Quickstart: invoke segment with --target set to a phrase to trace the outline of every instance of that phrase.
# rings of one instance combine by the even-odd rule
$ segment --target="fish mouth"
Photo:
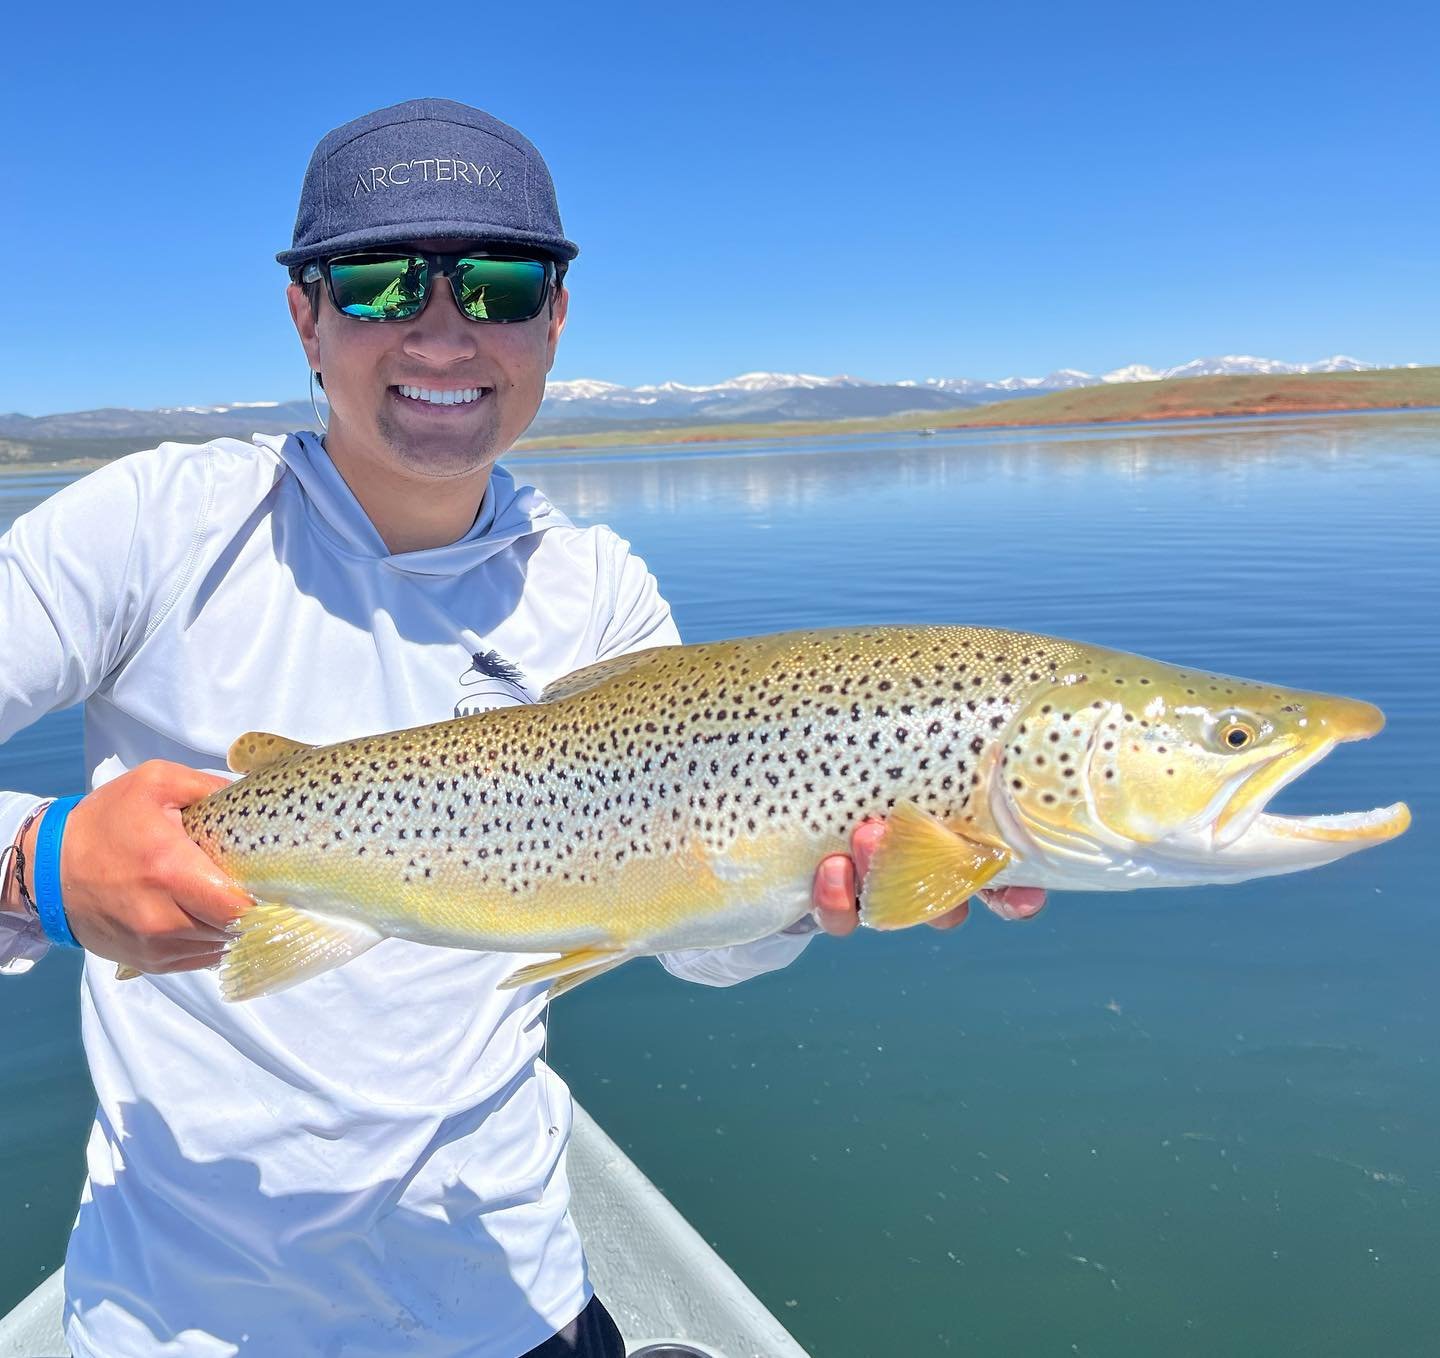
[[[1214,851],[1236,850],[1240,852],[1265,846],[1280,852],[1287,845],[1300,849],[1310,845],[1319,851],[1331,846],[1340,852],[1326,855],[1335,856],[1395,838],[1409,828],[1412,814],[1403,802],[1366,811],[1301,816],[1277,815],[1264,810],[1277,793],[1328,755],[1337,744],[1368,739],[1384,728],[1384,716],[1376,706],[1354,700],[1334,700],[1329,709],[1314,718],[1320,743],[1302,742],[1297,748],[1277,754],[1246,776],[1214,821],[1211,838]]]
[[[1384,842],[1397,837],[1410,827],[1412,817],[1407,804],[1400,802],[1368,811],[1297,817],[1258,814],[1252,825],[1252,833],[1259,829],[1266,837],[1301,842],[1348,845],[1358,848]]]

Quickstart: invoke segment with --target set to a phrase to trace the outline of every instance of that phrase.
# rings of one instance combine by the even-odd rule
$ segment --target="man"
[[[305,177],[292,248],[277,256],[293,272],[288,305],[311,368],[330,398],[329,432],[166,447],[120,460],[67,488],[17,523],[0,550],[0,603],[12,643],[0,679],[0,739],[47,711],[84,700],[91,792],[70,810],[21,793],[0,795],[0,843],[17,843],[4,875],[0,968],[19,969],[69,933],[86,951],[82,1029],[99,1106],[88,1149],[88,1178],[67,1257],[67,1339],[78,1358],[223,1354],[620,1355],[619,1335],[589,1288],[564,1176],[569,1092],[541,1061],[545,1013],[538,989],[497,990],[515,958],[386,940],[360,959],[292,990],[239,1006],[221,1002],[213,973],[231,920],[251,903],[182,833],[178,810],[221,785],[228,742],[255,727],[317,744],[450,716],[480,663],[503,668],[494,702],[515,701],[581,665],[679,638],[645,565],[608,529],[582,530],[496,464],[535,417],[566,318],[565,268],[578,251],[563,235],[549,174],[533,145],[487,113],[428,99],[369,114],[322,138]],[[742,947],[661,958],[676,975],[720,986],[789,963],[808,941],[800,929]],[[855,927],[855,865],[838,856],[817,869],[817,917],[836,934]],[[127,985],[102,958],[150,973]]]

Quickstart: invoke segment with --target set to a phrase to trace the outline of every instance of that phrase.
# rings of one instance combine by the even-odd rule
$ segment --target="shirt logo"
[[[495,169],[487,164],[478,165],[456,158],[429,158],[367,168],[359,173],[352,191],[352,197],[394,187],[404,187],[416,182],[462,182],[478,188],[500,189],[501,169]]]

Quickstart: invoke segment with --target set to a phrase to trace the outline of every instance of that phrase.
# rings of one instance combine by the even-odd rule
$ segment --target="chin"
[[[379,431],[381,444],[399,466],[410,473],[440,478],[454,477],[477,471],[492,465],[507,450],[490,431],[478,431],[463,437],[448,435],[417,436],[413,431],[401,430],[382,422]]]

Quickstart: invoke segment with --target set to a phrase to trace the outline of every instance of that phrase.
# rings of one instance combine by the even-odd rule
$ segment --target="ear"
[[[286,295],[291,317],[312,371],[320,371],[322,367],[317,329],[317,319],[304,288],[293,282],[287,286]]]
[[[562,283],[558,290],[553,309],[550,315],[547,337],[547,350],[546,373],[552,369],[559,340],[564,328],[568,311],[568,290]]]

